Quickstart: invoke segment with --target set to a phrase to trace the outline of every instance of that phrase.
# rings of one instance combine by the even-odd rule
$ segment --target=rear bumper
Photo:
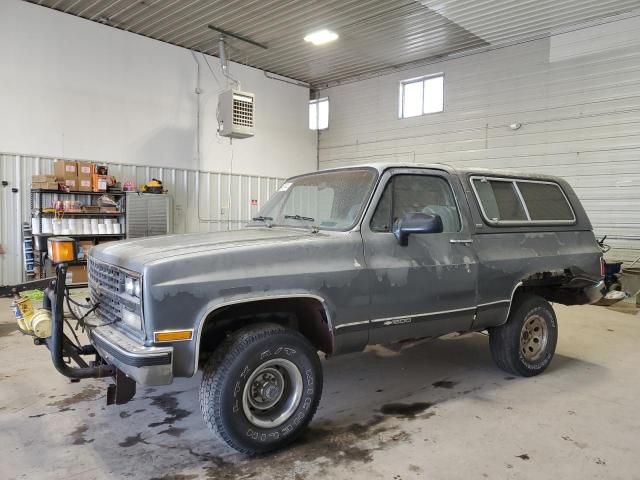
[[[141,385],[153,386],[170,384],[173,380],[173,348],[169,346],[165,347],[147,347],[136,342],[110,325],[93,328],[89,334],[90,341],[103,359],[120,370]]]

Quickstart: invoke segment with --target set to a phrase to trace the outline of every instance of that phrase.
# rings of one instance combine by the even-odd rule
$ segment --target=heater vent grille
[[[219,99],[218,118],[220,135],[233,138],[246,138],[254,135],[255,119],[254,121],[255,107],[255,96],[251,93],[234,90],[228,90],[220,94]]]
[[[249,127],[253,127],[253,97],[249,97],[239,98],[239,95],[233,95],[233,121],[234,125],[240,125]]]

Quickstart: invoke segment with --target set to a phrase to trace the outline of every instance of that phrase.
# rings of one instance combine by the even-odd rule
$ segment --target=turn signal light
[[[53,263],[57,263],[70,262],[76,260],[77,256],[77,245],[74,239],[67,237],[52,237],[48,239],[48,255]]]
[[[169,331],[155,332],[154,335],[155,342],[161,342],[178,341],[191,340],[193,335],[193,330],[178,330],[174,331]]]

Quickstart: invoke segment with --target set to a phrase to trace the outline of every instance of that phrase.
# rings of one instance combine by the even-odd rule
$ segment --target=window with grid
[[[442,112],[444,107],[444,74],[439,74],[402,81],[400,85],[400,97],[399,114],[400,118],[407,118],[431,113]]]
[[[480,208],[485,220],[492,224],[560,223],[569,224],[575,222],[575,215],[567,198],[559,185],[553,182],[519,179],[508,179],[477,177],[472,177],[472,185],[479,203]]]
[[[319,99],[311,100],[309,103],[309,128],[313,130],[323,130],[328,128],[329,118],[329,99],[326,97]]]

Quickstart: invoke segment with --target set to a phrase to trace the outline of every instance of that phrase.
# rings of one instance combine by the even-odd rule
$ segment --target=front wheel
[[[510,373],[527,377],[537,375],[543,372],[550,363],[555,352],[558,334],[557,320],[551,305],[541,297],[529,294],[521,294],[512,303],[509,317],[506,323],[500,326],[489,329],[491,354],[496,364],[502,369]]]
[[[311,420],[319,403],[322,387],[322,371],[317,353],[311,344],[299,333],[275,324],[265,324],[243,328],[225,340],[205,366],[200,391],[200,405],[207,426],[222,440],[235,449],[246,454],[259,454],[278,449],[293,441]]]

